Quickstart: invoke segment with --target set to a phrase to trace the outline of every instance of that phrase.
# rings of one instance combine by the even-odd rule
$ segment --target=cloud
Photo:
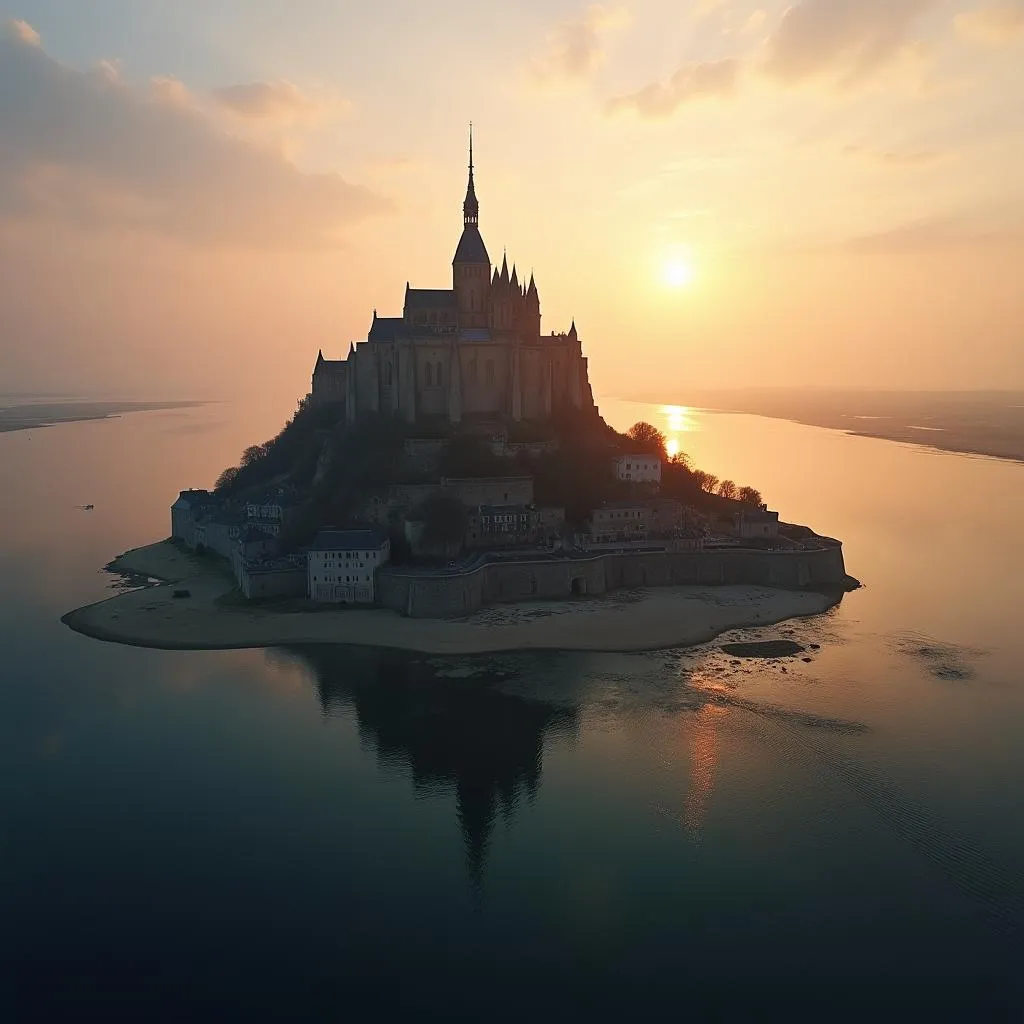
[[[30,46],[41,46],[41,38],[38,32],[30,25],[22,20],[11,19],[6,22],[3,28],[3,32],[0,38],[6,38]]]
[[[1024,38],[1024,0],[998,0],[983,7],[958,15],[955,20],[956,29],[966,37],[979,42],[991,45],[1004,45]]]
[[[727,98],[734,94],[740,71],[740,61],[734,57],[716,61],[687,63],[679,68],[666,83],[656,82],[648,84],[634,93],[614,98],[609,102],[606,109],[609,114],[631,110],[641,117],[653,119],[670,117],[683,105],[699,99],[712,97]]]
[[[313,120],[348,109],[350,105],[340,97],[329,95],[310,95],[286,79],[233,85],[213,90],[212,96],[219,106],[240,117],[264,120]]]
[[[854,157],[860,157],[884,165],[900,167],[924,165],[937,162],[944,158],[944,154],[938,150],[919,148],[899,148],[884,150],[867,148],[859,145],[849,145],[843,148],[843,155]]]
[[[113,65],[82,72],[58,64],[35,42],[36,34],[18,22],[0,40],[0,220],[43,218],[98,228],[129,228],[206,243],[233,245],[335,246],[344,228],[360,218],[390,209],[388,201],[364,187],[349,183],[335,173],[305,174],[280,154],[225,133],[191,98],[181,82],[162,78],[138,88],[120,80]]]
[[[849,83],[866,77],[897,57],[913,42],[912,29],[919,18],[936,6],[937,0],[802,0],[786,10],[776,30],[769,39],[765,72],[779,80],[793,83],[821,75],[837,76]]]
[[[535,77],[542,81],[568,81],[584,79],[592,74],[605,59],[604,37],[628,23],[628,16],[621,8],[610,9],[600,5],[591,5],[581,17],[562,22],[548,37],[544,53],[533,61],[532,68]]]
[[[847,240],[841,247],[847,251],[874,255],[905,255],[970,247],[1019,243],[1024,236],[1020,219],[974,215],[962,215],[916,221]]]

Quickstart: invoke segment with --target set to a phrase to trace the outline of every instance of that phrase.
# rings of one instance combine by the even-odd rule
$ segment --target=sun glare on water
[[[670,459],[685,451],[679,435],[696,429],[691,409],[685,406],[677,406],[667,405],[661,407],[660,412],[664,418],[666,439],[666,453]]]

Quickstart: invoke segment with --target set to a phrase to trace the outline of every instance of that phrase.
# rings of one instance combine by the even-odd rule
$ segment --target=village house
[[[613,461],[614,475],[619,481],[660,485],[662,472],[662,466],[661,459],[657,456],[646,454],[624,454],[616,457]]]
[[[338,603],[373,603],[375,599],[375,570],[390,560],[390,542],[386,534],[377,528],[369,528],[344,530],[334,529],[322,530],[311,545],[308,555],[308,594],[315,601]]]
[[[466,546],[471,549],[484,547],[522,545],[553,544],[563,533],[565,521],[565,510],[561,507],[514,505],[482,505],[470,511],[466,536]]]
[[[592,510],[589,526],[589,542],[593,544],[606,544],[618,542],[634,542],[646,540],[649,529],[649,508],[642,502],[610,502]]]
[[[206,489],[190,489],[182,491],[171,507],[171,537],[185,543],[190,549],[194,549],[196,544],[196,525],[201,516],[217,505],[217,499]]]
[[[261,497],[247,502],[245,511],[248,522],[272,536],[280,536],[282,528],[292,521],[301,509],[302,503],[299,498],[279,488]]]
[[[773,539],[779,537],[779,512],[765,509],[752,509],[733,514],[733,531],[735,535],[744,540],[758,539],[762,540]]]

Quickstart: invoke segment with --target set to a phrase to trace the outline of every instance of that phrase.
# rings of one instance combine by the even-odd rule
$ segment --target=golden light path
[[[690,408],[685,406],[664,405],[660,407],[661,414],[665,417],[667,438],[666,443],[667,454],[672,457],[679,453],[682,449],[681,443],[678,434],[692,431],[696,429],[696,424]]]

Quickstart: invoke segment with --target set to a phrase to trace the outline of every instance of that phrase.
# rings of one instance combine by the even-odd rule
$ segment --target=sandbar
[[[491,606],[465,618],[441,620],[407,618],[384,608],[295,607],[295,602],[248,604],[232,601],[233,581],[228,572],[165,541],[124,552],[107,567],[113,571],[165,581],[157,585],[130,591],[67,613],[61,620],[73,630],[101,640],[160,649],[228,649],[323,643],[393,648],[427,654],[479,654],[528,649],[616,652],[655,650],[703,643],[734,628],[772,625],[791,618],[821,614],[841,601],[841,592],[791,591],[755,586],[678,586],[616,591],[605,596]],[[174,599],[173,591],[187,587],[190,597]]]

